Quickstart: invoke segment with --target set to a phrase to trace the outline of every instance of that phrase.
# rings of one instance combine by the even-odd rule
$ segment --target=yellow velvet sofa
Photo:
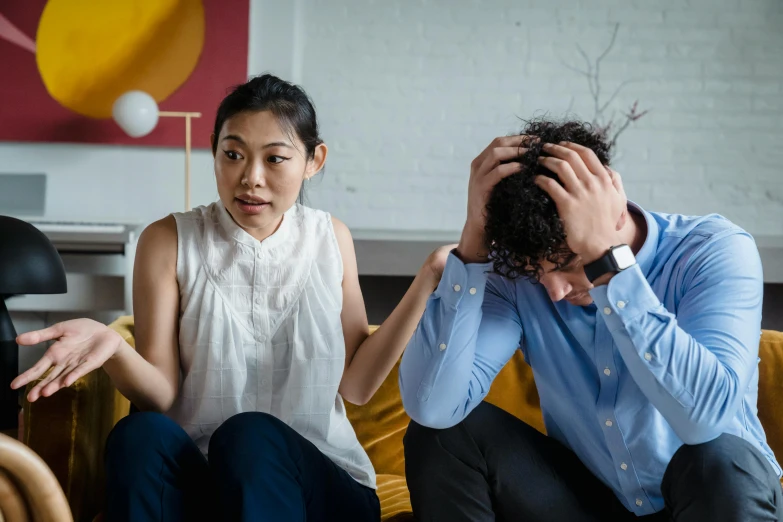
[[[76,521],[89,521],[101,511],[103,498],[102,453],[106,437],[115,423],[129,412],[129,403],[112,386],[105,373],[98,371],[78,381],[70,388],[24,407],[24,441],[46,461],[62,485]],[[413,521],[408,492],[405,481],[402,439],[409,420],[403,409],[397,383],[398,371],[396,366],[371,401],[363,407],[347,405],[349,417],[378,474],[378,489],[384,521]],[[760,345],[760,367],[759,414],[770,444],[777,455],[783,456],[783,333],[764,330]],[[502,371],[493,384],[487,400],[510,412],[543,432],[544,427],[531,370],[518,352]],[[134,334],[132,317],[123,317],[111,325],[133,346]]]

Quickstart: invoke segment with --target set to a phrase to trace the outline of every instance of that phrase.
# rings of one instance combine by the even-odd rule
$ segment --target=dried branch
[[[588,83],[591,94],[595,97],[599,96],[594,87],[594,80],[593,65],[590,61],[586,53],[581,45],[577,44],[577,48],[585,60],[587,65],[588,70],[587,71]]]
[[[588,69],[588,71],[590,71],[592,66],[592,63],[588,56],[582,47],[578,44],[577,43],[577,48],[584,59]]]
[[[576,48],[587,64],[587,72],[567,64],[561,60],[565,67],[586,77],[588,81],[588,86],[593,100],[594,112],[592,123],[597,132],[608,138],[612,130],[616,129],[612,135],[610,143],[614,147],[619,136],[632,124],[647,114],[648,110],[638,111],[638,101],[635,102],[628,112],[624,113],[619,121],[616,120],[616,111],[612,110],[612,117],[605,121],[605,112],[613,103],[621,91],[629,84],[636,80],[627,80],[622,82],[613,92],[606,101],[601,102],[601,83],[600,79],[601,63],[614,48],[620,25],[618,22],[614,27],[610,41],[608,45],[595,61],[591,61],[584,49],[577,43]]]
[[[566,68],[583,76],[590,78],[591,74],[588,72],[580,69],[574,66],[572,66],[563,60],[560,60],[561,65],[562,65]]]
[[[602,54],[597,58],[596,63],[596,68],[600,63],[609,53],[613,47],[615,43],[617,34],[618,34],[620,24],[616,23],[611,39],[609,44]]]
[[[629,84],[634,82],[636,80],[625,80],[616,88],[614,92],[606,102],[600,107],[599,112],[601,113],[606,110],[623,88]]]
[[[625,120],[623,124],[620,128],[614,135],[611,141],[611,145],[614,146],[620,134],[632,123],[638,120],[649,112],[647,109],[641,112],[637,112],[638,108],[638,100],[636,100],[632,106],[629,112],[625,114]]]

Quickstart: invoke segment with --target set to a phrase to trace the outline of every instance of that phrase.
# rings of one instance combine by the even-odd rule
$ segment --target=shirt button
[[[475,295],[477,292],[476,288],[471,288],[470,287],[469,292],[471,295]]]
[[[612,310],[608,307],[606,307],[603,309],[603,313],[606,315],[610,315],[612,312]]]
[[[627,470],[627,464],[623,462],[624,463],[621,463],[620,467],[623,471]]]
[[[606,376],[612,375],[611,374],[611,372],[609,368],[605,368],[603,372]]]
[[[623,309],[625,308],[626,304],[627,303],[623,301],[619,301],[616,303],[618,308]]]
[[[637,506],[641,507],[643,505],[643,501],[640,499],[636,499],[636,502],[635,502]]]
[[[440,351],[444,351],[447,347],[448,346],[444,343],[442,343],[439,345],[439,349]]]
[[[455,292],[459,292],[461,290],[461,286],[459,284],[455,284],[453,287],[453,289]]]
[[[607,427],[611,427],[613,424],[613,422],[611,420],[607,419],[605,423],[605,424]]]
[[[644,357],[646,361],[651,361],[652,359],[652,354],[649,352],[648,352],[644,354]]]

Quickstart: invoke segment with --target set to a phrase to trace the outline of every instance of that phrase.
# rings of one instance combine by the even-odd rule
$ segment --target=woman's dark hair
[[[495,272],[512,279],[524,277],[537,281],[542,273],[541,261],[546,260],[559,267],[568,264],[575,256],[566,245],[566,233],[554,202],[549,195],[534,183],[535,176],[543,175],[560,181],[556,175],[538,163],[539,156],[547,155],[542,149],[543,144],[566,141],[585,146],[593,150],[602,164],[609,165],[611,146],[603,134],[594,129],[589,123],[571,121],[556,122],[539,119],[527,122],[520,134],[539,137],[539,140],[524,144],[530,150],[513,160],[522,164],[521,171],[502,180],[496,185],[491,193],[486,209],[485,235],[490,249],[490,257]]]
[[[213,132],[215,137],[212,144],[213,155],[217,152],[217,143],[220,132],[225,122],[230,118],[242,112],[256,112],[269,110],[277,117],[281,125],[290,133],[296,136],[304,144],[306,157],[308,160],[313,158],[316,147],[324,141],[320,138],[315,107],[303,88],[270,74],[265,74],[252,78],[244,84],[236,86],[223,100],[218,108]],[[303,193],[300,193],[300,202],[303,198]]]

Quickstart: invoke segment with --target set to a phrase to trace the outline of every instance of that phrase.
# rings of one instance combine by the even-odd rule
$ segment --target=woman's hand
[[[443,273],[449,254],[459,245],[455,244],[443,246],[438,248],[429,255],[422,267],[420,271],[429,281],[433,291],[437,288]]]
[[[101,323],[88,319],[77,319],[56,324],[46,329],[29,332],[18,336],[17,343],[23,346],[31,346],[45,341],[56,340],[37,363],[12,381],[11,388],[18,389],[39,378],[51,368],[50,373],[29,392],[28,399],[32,403],[41,396],[47,397],[59,390],[72,384],[79,378],[100,367],[118,352],[123,343],[120,335]]]

